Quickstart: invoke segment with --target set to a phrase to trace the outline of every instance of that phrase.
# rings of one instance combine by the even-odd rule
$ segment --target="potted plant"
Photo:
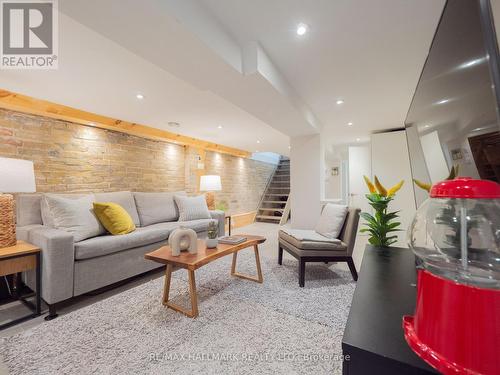
[[[388,247],[397,241],[397,235],[391,235],[392,232],[401,231],[397,228],[402,224],[397,220],[399,211],[388,212],[388,207],[390,203],[394,198],[396,192],[400,190],[404,182],[404,179],[389,189],[386,189],[380,182],[375,175],[373,184],[368,177],[363,176],[370,193],[365,196],[375,211],[375,215],[365,212],[360,213],[360,216],[367,221],[363,224],[367,227],[363,228],[359,231],[363,233],[367,232],[370,233],[369,244],[380,247]]]
[[[218,236],[218,226],[217,222],[213,221],[210,221],[208,227],[208,237],[206,241],[206,244],[207,248],[213,248],[217,247],[218,241],[217,234]]]

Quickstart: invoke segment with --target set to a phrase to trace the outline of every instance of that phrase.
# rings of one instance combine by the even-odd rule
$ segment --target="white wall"
[[[401,232],[395,232],[398,236],[398,242],[393,245],[406,247],[406,231],[413,218],[416,211],[414,196],[414,187],[412,181],[412,177],[405,130],[375,134],[371,136],[372,176],[377,176],[383,185],[389,188],[403,179],[405,182],[402,188],[391,203],[390,210],[395,211],[400,210]]]
[[[325,199],[342,199],[342,168],[340,159],[333,160],[325,160]],[[335,167],[338,171],[338,175],[333,175],[332,172]]]
[[[306,136],[291,137],[290,163],[291,167],[291,228],[310,229],[314,228],[320,216],[322,192],[324,188],[323,172],[324,164],[322,149],[322,144],[320,135],[310,135]]]

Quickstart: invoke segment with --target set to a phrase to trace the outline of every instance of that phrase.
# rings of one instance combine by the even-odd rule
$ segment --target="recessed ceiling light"
[[[349,123],[346,125],[351,126],[354,124],[352,122],[347,122]]]
[[[259,150],[256,150],[255,153],[259,153]]]
[[[255,141],[258,143],[256,144],[260,144],[260,140]]]
[[[431,126],[429,125],[425,125],[424,128],[429,128]]]
[[[358,143],[361,139],[360,138],[356,138],[356,140]]]
[[[289,144],[288,149],[291,149],[291,146]]]
[[[483,127],[480,127],[473,129],[473,131],[480,131],[486,129]]]
[[[136,98],[140,100],[144,99],[144,95],[140,93],[138,93],[137,95],[136,93]]]
[[[168,122],[168,126],[173,127],[180,127],[180,124],[177,122]]]
[[[341,99],[337,99],[339,100],[336,100],[336,104],[339,105],[343,104],[344,102],[345,101]]]
[[[218,129],[222,129],[223,128],[221,124],[220,126],[219,124]]]
[[[305,24],[303,23],[299,23],[296,30],[297,35],[302,36],[306,34],[308,30],[308,26]]]

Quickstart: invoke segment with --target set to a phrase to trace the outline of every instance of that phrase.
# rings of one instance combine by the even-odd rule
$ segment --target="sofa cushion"
[[[188,221],[202,219],[210,219],[211,217],[206,201],[205,196],[203,195],[192,197],[183,196],[175,195],[174,198],[176,204],[179,210],[179,221]]]
[[[185,196],[185,192],[180,191],[175,193],[169,192],[158,192],[154,193],[136,192],[133,193],[141,225],[145,226],[157,223],[179,220],[179,213],[177,207],[174,201],[174,195]]]
[[[123,207],[131,217],[136,227],[141,225],[135,201],[132,192],[128,191],[120,191],[118,192],[95,193],[95,198],[97,202],[110,202],[115,203]]]
[[[162,223],[138,228],[133,232],[119,236],[107,235],[100,236],[84,240],[75,244],[75,259],[79,260],[88,259],[138,247],[147,245],[166,240],[172,230],[178,227],[178,222],[172,222],[168,223]]]
[[[316,232],[326,237],[334,239],[339,237],[347,214],[348,210],[347,206],[329,203],[324,207],[319,220],[315,228]]]
[[[321,235],[312,230],[299,230],[284,228],[279,230],[279,239],[285,241],[299,249],[306,250],[315,250],[338,251],[343,252],[347,251],[347,245],[339,240],[337,239],[331,239]]]
[[[131,217],[125,209],[121,205],[111,202],[94,202],[93,204],[94,212],[103,226],[104,226],[109,233],[113,235],[123,235],[134,231],[136,227]]]
[[[208,226],[210,222],[216,222],[217,224],[217,220],[211,219],[200,219],[196,220],[186,221],[181,221],[177,222],[177,227],[181,227],[182,226],[193,230],[198,233],[200,232],[204,232],[208,230]]]
[[[105,233],[105,230],[93,212],[94,195],[90,194],[77,199],[70,199],[50,194],[46,194],[44,198],[48,207],[54,228],[64,230],[73,234],[74,242],[78,242]]]

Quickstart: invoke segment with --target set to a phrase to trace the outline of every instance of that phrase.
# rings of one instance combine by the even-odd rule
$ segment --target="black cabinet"
[[[415,257],[409,249],[401,248],[376,248],[368,245],[365,251],[361,268],[342,342],[343,354],[348,357],[343,364],[343,374],[355,375],[360,374],[387,374],[433,374],[438,373],[423,361],[410,349],[405,340],[402,327],[402,315],[413,315],[415,306],[416,286],[416,280]]]

